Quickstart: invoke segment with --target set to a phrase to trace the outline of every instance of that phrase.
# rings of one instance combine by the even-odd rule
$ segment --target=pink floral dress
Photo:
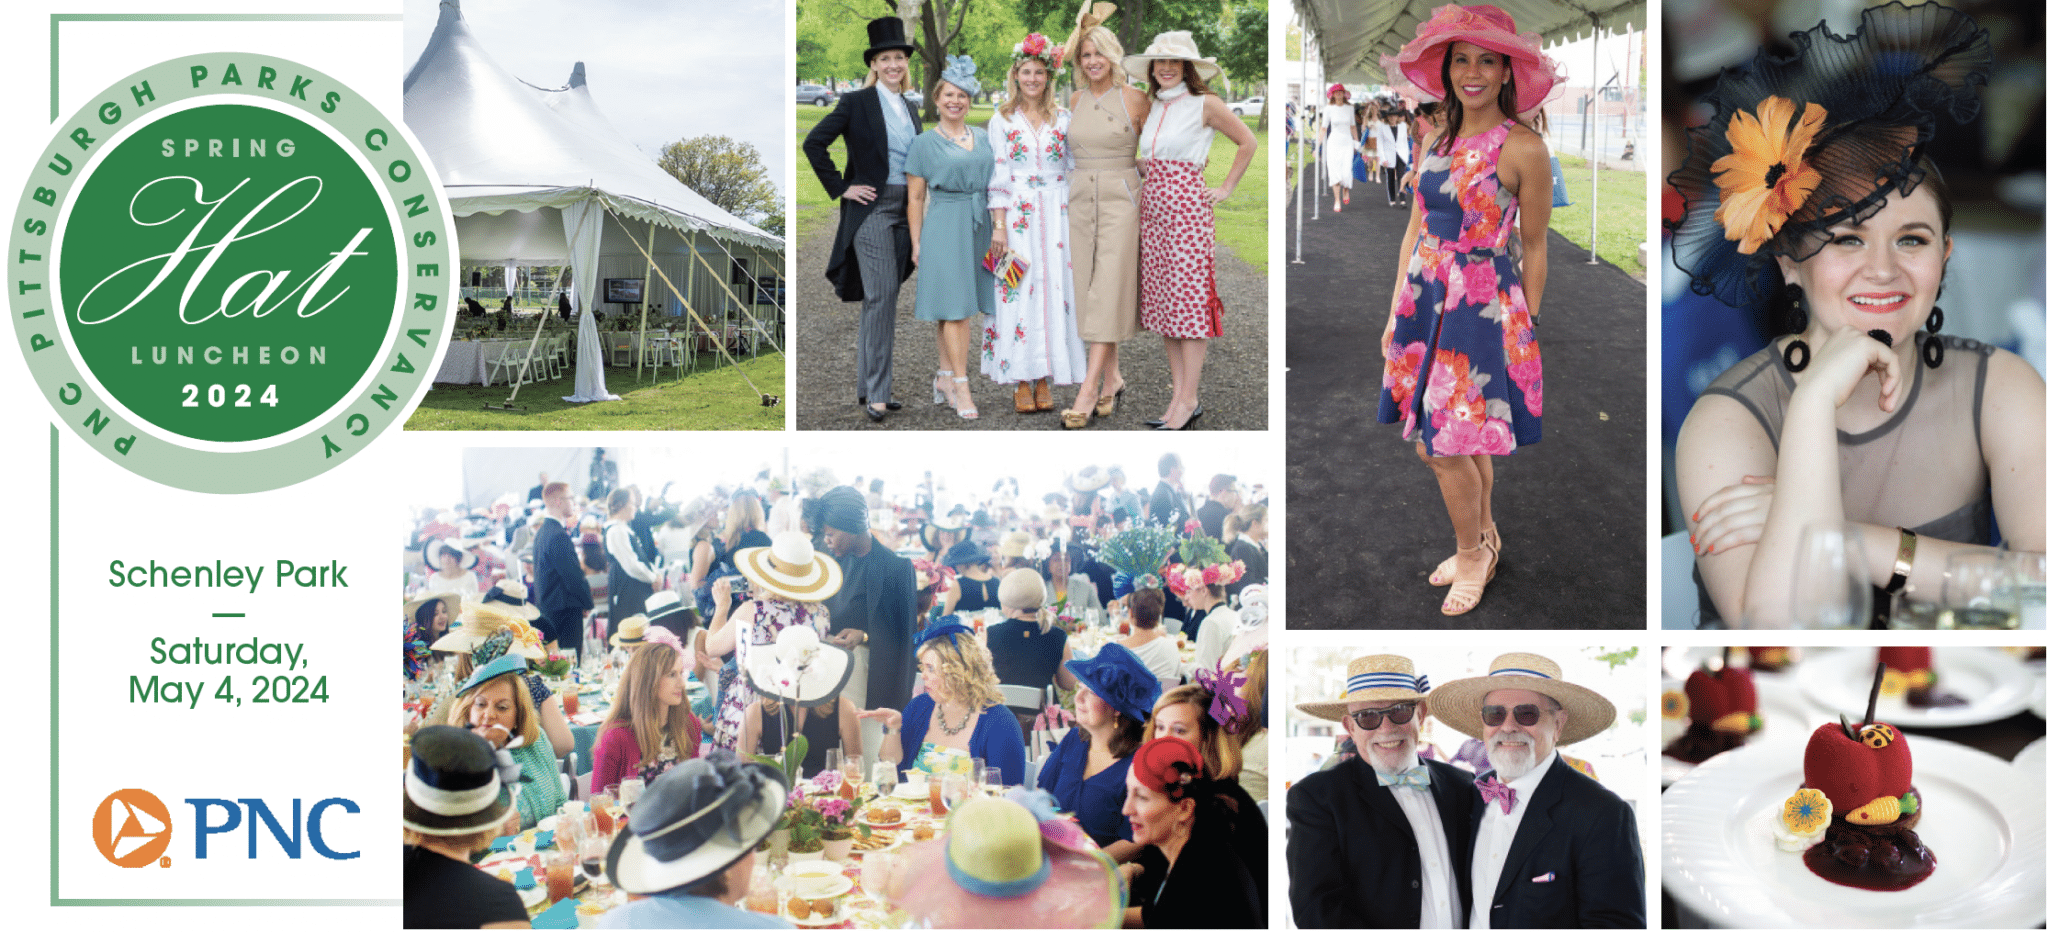
[[[736,640],[734,664],[728,665],[719,677],[721,693],[713,741],[714,749],[732,751],[738,748],[747,708],[757,697],[746,674],[749,657],[754,649],[773,644],[781,631],[794,625],[806,625],[813,628],[821,637],[830,633],[829,613],[822,603],[805,603],[769,596],[756,600],[757,610],[753,618]]]
[[[999,278],[995,281],[996,313],[982,318],[981,372],[996,384],[1011,384],[1049,378],[1058,384],[1078,383],[1086,369],[1085,348],[1077,330],[1074,279],[1068,239],[1069,178],[1074,164],[1067,137],[1071,113],[1061,108],[1051,123],[1034,128],[1021,111],[1008,119],[998,112],[986,127],[996,160],[988,188],[989,208],[1005,210],[1008,248],[1030,264],[1022,280],[1012,285]]]
[[[1385,361],[1379,421],[1402,424],[1403,438],[1422,441],[1430,455],[1508,454],[1541,438],[1542,384],[1540,356],[1520,281],[1521,245],[1517,230],[1518,201],[1500,185],[1496,170],[1502,146],[1515,123],[1505,123],[1477,136],[1457,138],[1450,153],[1427,152],[1419,165],[1418,191],[1425,214],[1424,226],[1408,265]]]

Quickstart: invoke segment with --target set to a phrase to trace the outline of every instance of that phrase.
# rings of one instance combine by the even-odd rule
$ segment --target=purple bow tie
[[[1494,777],[1488,777],[1476,781],[1475,785],[1482,798],[1482,805],[1489,802],[1499,802],[1502,815],[1511,814],[1516,801],[1516,790],[1504,784]]]

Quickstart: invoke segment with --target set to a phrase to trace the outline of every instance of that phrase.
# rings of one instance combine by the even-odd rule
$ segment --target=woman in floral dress
[[[1540,136],[1517,120],[1517,114],[1535,110],[1559,79],[1554,64],[1542,56],[1536,35],[1516,35],[1512,18],[1495,7],[1439,7],[1397,58],[1402,72],[1426,94],[1444,99],[1443,125],[1424,142],[1415,202],[1401,252],[1410,258],[1395,291],[1381,350],[1386,361],[1378,418],[1383,423],[1398,423],[1436,475],[1457,539],[1457,552],[1429,577],[1433,585],[1451,585],[1442,613],[1459,616],[1475,608],[1498,565],[1501,543],[1492,512],[1493,458],[1541,439],[1542,387],[1540,358],[1533,331],[1547,273],[1545,248],[1550,200],[1549,156]]]
[[[1008,74],[1006,100],[986,126],[996,159],[988,190],[995,248],[1006,247],[1029,265],[1025,274],[1015,284],[996,278],[996,313],[984,321],[981,350],[981,370],[993,383],[1015,385],[1014,405],[1018,414],[1053,411],[1051,383],[1077,384],[1086,366],[1085,350],[1076,327],[1072,268],[1068,245],[1068,184],[1073,162],[1067,139],[1070,112],[1055,103],[1050,86],[1064,56],[1045,36],[1033,32],[1013,49],[1015,58]]]
[[[791,531],[774,534],[772,546],[743,549],[734,558],[740,572],[753,585],[752,599],[732,608],[731,580],[723,577],[714,583],[716,615],[697,657],[699,668],[717,666],[713,659],[734,652],[738,669],[745,670],[753,649],[774,644],[782,629],[799,625],[811,627],[822,637],[832,629],[824,601],[837,592],[844,578],[841,568],[830,556],[816,551],[804,533]],[[722,676],[713,743],[715,750],[737,750],[745,724],[745,710],[757,697],[746,677],[742,674],[727,682]]]

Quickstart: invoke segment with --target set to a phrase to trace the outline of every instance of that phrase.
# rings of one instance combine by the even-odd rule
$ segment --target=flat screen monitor
[[[604,301],[608,303],[635,304],[643,303],[644,279],[606,278],[604,284]]]

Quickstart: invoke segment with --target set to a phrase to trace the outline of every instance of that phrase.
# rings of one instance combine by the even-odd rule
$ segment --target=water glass
[[[826,751],[824,766],[824,771],[837,772],[843,771],[844,761],[844,753],[842,748],[831,748]]]
[[[883,760],[877,762],[873,771],[873,781],[880,796],[888,796],[894,793],[898,781],[897,762],[893,761]]]
[[[988,791],[990,795],[1000,796],[1005,786],[1002,771],[997,767],[990,766],[983,768],[978,781],[981,786]]]
[[[637,777],[624,779],[619,786],[618,799],[618,804],[629,811],[645,790],[645,781]]]
[[[949,812],[976,792],[976,785],[971,774],[957,773],[945,774],[941,785],[942,801]]]
[[[1998,551],[1984,548],[1972,548],[1951,554],[1946,563],[1942,586],[1941,606],[1949,623],[1943,626],[1963,630],[2001,630],[2017,628],[2019,620],[2019,598],[2010,565]]]
[[[1851,629],[1867,627],[1871,613],[1873,594],[1861,533],[1854,527],[1831,523],[1808,525],[1801,533],[1793,567],[1790,618],[1794,629]]]

